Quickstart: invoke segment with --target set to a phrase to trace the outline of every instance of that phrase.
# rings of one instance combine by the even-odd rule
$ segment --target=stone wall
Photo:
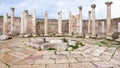
[[[48,32],[49,34],[53,33],[57,33],[58,31],[58,24],[57,26],[58,22],[57,19],[49,19],[48,21],[49,25],[48,28]],[[44,33],[44,19],[37,19],[37,34],[39,35],[43,35]],[[118,32],[118,22],[120,22],[120,18],[114,18],[113,20],[112,18],[112,23],[111,27],[112,33],[117,32]],[[98,35],[101,34],[102,28],[101,30],[102,25],[101,22],[104,21],[105,23],[105,29],[106,27],[106,19],[98,19],[100,20],[96,20],[96,30]],[[68,34],[69,32],[69,21],[67,20],[62,20],[62,26],[63,24],[62,29],[63,34]],[[15,18],[15,21],[14,19],[16,26],[16,31],[19,35],[20,29],[20,18]],[[87,34],[88,26],[88,20],[83,20],[83,33],[86,34]],[[0,33],[2,33],[3,18],[1,18],[0,21]],[[10,25],[10,17],[8,20],[9,24]],[[9,25],[9,29],[10,27]]]

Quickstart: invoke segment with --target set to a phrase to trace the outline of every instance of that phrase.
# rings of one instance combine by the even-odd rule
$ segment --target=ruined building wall
[[[49,19],[48,22],[49,23],[48,26],[48,32],[49,34],[53,33],[57,33],[58,31],[58,23],[57,19]],[[37,34],[39,35],[43,35],[44,33],[44,19],[37,19],[37,23],[36,21],[37,27],[36,25],[37,29]],[[105,25],[105,30],[106,28],[106,19],[98,19],[100,20],[96,20],[96,30],[97,34],[101,34],[102,32],[102,23],[100,22],[104,21]],[[113,21],[112,22],[111,25],[112,23],[111,27],[112,33],[117,32],[118,32],[118,22],[120,22],[120,18],[115,18],[111,20]],[[62,30],[63,34],[68,34],[69,32],[69,21],[67,20],[62,20]],[[15,18],[14,22],[15,20],[15,24],[16,28],[15,26],[16,30],[16,31],[19,35],[20,29],[20,18]],[[88,20],[83,20],[83,28],[82,26],[83,30],[83,33],[86,34],[87,34],[88,28]],[[3,18],[0,18],[0,33],[2,33],[2,28],[3,30],[2,26],[3,28]],[[10,17],[8,20],[9,24],[9,29],[10,27]],[[31,18],[30,20],[29,18],[29,26],[31,22],[30,23]],[[73,23],[74,25],[76,24],[74,23]],[[31,29],[28,30],[31,31]],[[29,27],[31,27],[30,25]]]

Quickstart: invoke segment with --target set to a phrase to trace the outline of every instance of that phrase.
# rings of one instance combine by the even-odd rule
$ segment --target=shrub
[[[80,46],[78,45],[83,46],[85,45],[85,44],[81,42],[77,42],[76,45]]]
[[[63,38],[63,42],[66,43],[69,41],[65,38]]]

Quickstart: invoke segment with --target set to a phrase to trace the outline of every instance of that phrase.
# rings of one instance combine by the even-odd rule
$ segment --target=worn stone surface
[[[67,68],[108,68],[112,67],[115,68],[119,68],[120,66],[120,52],[119,48],[114,47],[100,46],[95,45],[91,44],[88,44],[88,43],[84,46],[78,48],[78,49],[71,51],[67,51],[43,50],[40,51],[34,48],[30,47],[24,44],[31,39],[27,38],[29,39],[23,38],[25,39],[21,38],[22,39],[15,38],[17,39],[13,39],[5,41],[0,41],[1,46],[0,47],[0,67],[7,68],[11,67],[12,68],[62,68],[60,67]]]

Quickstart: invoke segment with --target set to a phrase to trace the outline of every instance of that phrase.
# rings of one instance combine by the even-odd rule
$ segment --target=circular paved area
[[[94,44],[86,43],[86,45],[77,49],[73,51],[46,51],[48,50],[42,51],[38,51],[37,49],[29,47],[25,45],[25,41],[26,42],[31,38],[16,38],[14,39],[13,39],[5,41],[0,41],[0,68],[120,68],[120,49],[119,49],[115,47],[99,46]],[[91,43],[93,41],[92,39]],[[90,42],[89,40],[88,42]]]

